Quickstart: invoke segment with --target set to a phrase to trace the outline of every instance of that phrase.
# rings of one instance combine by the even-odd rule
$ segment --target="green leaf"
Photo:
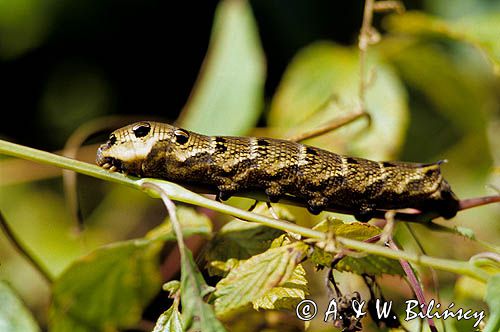
[[[300,263],[295,269],[289,279],[280,286],[273,287],[261,297],[253,301],[252,301],[254,309],[258,310],[259,308],[276,310],[281,309],[286,309],[290,310],[294,309],[299,302],[304,299],[307,294],[309,294],[307,285],[306,272]]]
[[[314,226],[313,229],[324,232],[331,232],[335,236],[339,236],[349,238],[354,240],[363,241],[367,239],[376,235],[380,234],[381,229],[375,226],[365,223],[356,222],[350,223],[344,223],[342,220],[328,217],[328,218]]]
[[[175,302],[172,306],[159,317],[153,330],[153,332],[183,332],[183,325],[181,316],[178,310],[178,306]]]
[[[297,54],[288,67],[273,99],[268,119],[269,126],[289,129],[295,128],[303,132],[316,127],[321,124],[359,109],[359,51],[355,48],[348,48],[325,42],[320,42],[307,47]],[[408,115],[406,93],[402,84],[389,65],[383,62],[376,56],[375,51],[371,51],[366,68],[373,68],[377,71],[373,83],[366,89],[366,107],[372,118],[372,124],[367,130],[367,120],[359,120],[327,135],[311,140],[311,144],[331,150],[335,148],[334,152],[354,154],[373,159],[384,159],[393,157],[401,145],[406,129]],[[332,99],[337,101],[331,104]]]
[[[198,212],[192,208],[183,206],[179,206],[177,209],[177,217],[181,225],[183,235],[188,236],[196,234],[209,235],[212,231],[212,224],[210,219],[204,214]],[[172,241],[176,239],[169,217],[168,216],[164,223],[150,231],[145,237],[152,240],[160,239],[164,241]]]
[[[351,272],[358,274],[368,274],[372,275],[389,274],[405,275],[399,262],[395,260],[376,255],[368,255],[364,257],[357,258],[346,256],[335,265],[335,269],[340,271]],[[352,223],[345,223],[340,220],[331,218],[328,218],[314,227],[315,230],[319,230],[325,232],[329,232],[334,236],[343,237],[360,241],[363,241],[381,233],[380,228],[369,224],[356,222]],[[316,246],[310,258],[313,263],[322,266],[330,267],[336,253],[327,251]]]
[[[486,325],[483,332],[495,332],[500,330],[500,274],[496,274],[491,276],[488,282],[487,287],[485,299],[490,309],[490,316]]]
[[[257,254],[259,254],[269,249],[273,240],[283,234],[283,232],[269,227],[263,226],[257,223],[245,222],[238,219],[234,219],[222,227],[211,242],[206,254],[206,258],[209,272],[212,275],[216,275],[225,276],[231,269],[236,267],[240,261],[245,260]],[[294,217],[284,208],[276,205],[273,209],[280,219],[292,221]],[[254,209],[255,213],[271,216],[270,212],[265,204],[261,203]]]
[[[213,311],[212,307],[203,301],[203,297],[208,294],[210,288],[205,282],[193,259],[191,252],[187,248],[182,254],[181,252],[181,297],[184,322],[186,323],[186,328],[191,325],[193,318],[198,317],[196,324],[200,324],[203,328],[203,331],[212,332],[221,332],[225,330],[223,326],[217,319]]]
[[[462,18],[457,21],[446,21],[421,12],[411,11],[401,15],[391,15],[385,20],[385,25],[389,31],[414,35],[425,35],[433,37],[442,37],[469,43],[477,47],[485,53],[492,64],[496,75],[500,75],[500,13],[496,12]]]
[[[245,260],[257,254],[264,252],[270,247],[272,240],[281,235],[284,232],[254,223],[233,220],[224,226],[214,238],[211,242],[210,247],[206,255],[209,271],[213,275],[225,275],[228,271],[236,266],[240,260]]]
[[[90,331],[99,330],[110,327],[114,328],[131,326],[140,320],[143,309],[160,288],[161,284],[158,265],[159,261],[158,254],[164,241],[172,241],[176,239],[169,220],[150,232],[145,239],[118,242],[98,249],[92,253],[75,262],[59,277],[54,286],[54,298],[51,309],[51,328],[55,331],[64,331],[73,330]],[[205,216],[198,213],[192,208],[179,207],[178,215],[184,235],[201,234],[211,234],[211,221]]]
[[[165,291],[169,292],[169,294],[170,296],[177,292],[180,288],[180,281],[176,280],[171,280],[163,285],[162,288]]]
[[[384,257],[376,255],[368,255],[361,258],[356,258],[347,256],[338,262],[334,268],[342,272],[351,272],[360,275],[364,274],[373,275],[389,274],[390,275],[405,275],[405,274],[398,260],[391,259]]]
[[[16,331],[30,332],[41,331],[37,324],[30,311],[25,306],[6,282],[0,280],[0,331],[5,332],[18,332]]]
[[[56,281],[53,287],[53,298],[50,321],[51,331],[95,331],[128,327],[132,326],[140,320],[143,309],[160,289],[161,281],[158,266],[158,254],[162,246],[162,241],[130,240],[109,245],[98,249],[73,263]]]
[[[180,124],[188,129],[208,134],[241,135],[254,127],[259,117],[263,102],[263,91],[265,79],[265,61],[258,34],[256,22],[253,17],[249,3],[245,1],[222,0],[217,9],[209,48],[203,67],[191,97],[180,117]]]
[[[226,278],[222,279],[216,286],[216,293],[215,308],[217,316],[222,317],[228,317],[242,310],[252,302],[260,298],[274,287],[282,285],[287,282],[292,275],[295,269],[305,255],[309,246],[302,242],[296,242],[292,244],[277,248],[270,249],[263,253],[252,257],[230,271]]]

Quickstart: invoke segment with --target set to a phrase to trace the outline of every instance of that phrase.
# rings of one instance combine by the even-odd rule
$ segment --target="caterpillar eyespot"
[[[343,156],[321,149],[289,141],[269,138],[205,136],[166,124],[154,122],[139,122],[114,131],[109,141],[98,149],[96,163],[101,166],[114,165],[118,171],[142,177],[158,178],[181,183],[209,186],[217,190],[219,198],[229,198],[232,194],[247,190],[263,190],[274,202],[285,194],[294,196],[306,204],[310,212],[316,214],[328,207],[334,207],[350,213],[361,221],[368,221],[376,210],[393,210],[409,208],[435,213],[445,218],[452,218],[458,211],[459,201],[442,175],[440,169],[441,162],[430,164],[422,164],[392,161],[380,162],[354,157]]]
[[[175,139],[176,137],[176,142],[182,145],[183,144],[187,143],[189,139],[189,133],[184,130],[180,129],[178,129],[174,131]]]
[[[112,133],[109,137],[109,141],[108,144],[113,145],[116,143],[116,136],[113,134]]]
[[[149,133],[151,129],[151,125],[149,123],[145,122],[143,123],[139,123],[135,125],[134,126],[132,130],[135,136],[135,137],[139,138],[144,137]]]

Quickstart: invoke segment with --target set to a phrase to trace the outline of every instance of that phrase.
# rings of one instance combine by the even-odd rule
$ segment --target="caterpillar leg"
[[[284,193],[282,186],[275,182],[271,182],[267,187],[265,190],[265,192],[268,197],[270,202],[273,203],[277,203],[280,199],[281,197]]]
[[[257,200],[256,199],[252,205],[251,205],[247,211],[252,212],[255,208],[257,205],[259,201]]]
[[[217,187],[218,191],[216,195],[216,200],[220,202],[221,201],[225,201],[229,199],[234,193],[238,191],[239,187],[238,185],[234,183],[229,183],[231,184],[226,184],[218,185]]]
[[[367,222],[373,218],[375,214],[375,210],[373,208],[365,206],[361,206],[359,210],[357,212],[353,214],[356,220],[360,222]]]
[[[308,200],[307,204],[307,208],[310,213],[314,215],[317,215],[323,211],[328,205],[328,201],[326,198],[322,197],[319,197]]]
[[[273,208],[270,202],[266,202],[266,204],[270,212],[273,217],[273,218],[278,219],[279,219],[279,217]]]

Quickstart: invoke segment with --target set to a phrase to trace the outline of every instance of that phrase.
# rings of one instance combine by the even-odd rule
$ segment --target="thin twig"
[[[365,2],[363,18],[362,26],[360,32],[358,44],[359,52],[359,62],[360,76],[359,93],[359,100],[361,112],[366,110],[365,103],[365,92],[367,84],[366,69],[366,56],[369,44],[370,44],[370,38],[372,27],[373,12],[374,0],[366,0]]]
[[[7,222],[4,217],[0,210],[0,227],[3,231],[10,242],[13,246],[40,274],[43,278],[49,285],[53,285],[53,278],[48,270],[42,263],[37,261],[32,254],[29,249],[25,248],[12,230]]]
[[[392,1],[388,0],[386,1],[376,1],[374,4],[373,8],[374,12],[385,12],[394,11],[400,14],[404,12],[405,8],[403,3],[400,1]]]
[[[168,196],[163,189],[159,186],[150,182],[144,182],[141,186],[145,188],[153,189],[155,191],[159,194],[168,212],[174,232],[176,235],[180,253],[181,257],[185,255],[185,245],[183,240],[182,229],[180,224],[177,218],[176,211],[176,207],[172,200]]]
[[[356,120],[362,117],[366,117],[370,120],[370,115],[365,112],[360,112],[358,111],[347,115],[341,118],[337,118],[315,129],[290,137],[288,140],[295,142],[300,142],[312,138],[320,136],[335,130]]]

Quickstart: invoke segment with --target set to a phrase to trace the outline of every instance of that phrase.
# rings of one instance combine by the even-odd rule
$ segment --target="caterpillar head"
[[[118,129],[111,133],[107,142],[98,148],[96,161],[97,165],[112,171],[118,171],[139,176],[143,175],[143,167],[144,163],[151,155],[158,143],[168,143],[163,145],[173,148],[183,146],[189,141],[190,137],[189,133],[182,129],[166,124],[148,121],[142,121]]]

